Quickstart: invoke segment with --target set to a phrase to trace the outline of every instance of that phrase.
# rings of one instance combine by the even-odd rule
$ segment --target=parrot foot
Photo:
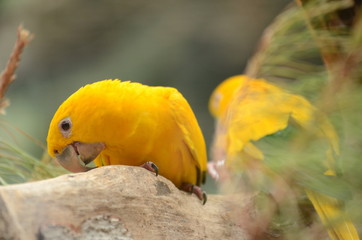
[[[207,202],[207,196],[206,192],[202,191],[202,189],[198,186],[188,183],[183,183],[180,188],[182,190],[191,194],[193,194],[193,193],[201,200],[203,205]]]
[[[139,167],[142,167],[154,173],[155,173],[156,176],[158,176],[158,172],[159,172],[157,165],[150,161],[146,162]]]

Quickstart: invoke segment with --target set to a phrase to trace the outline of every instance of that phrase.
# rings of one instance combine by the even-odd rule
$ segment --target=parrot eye
[[[71,132],[70,131],[72,126],[72,122],[71,122],[70,118],[66,118],[62,120],[61,120],[58,126],[59,126],[59,128],[61,132],[64,137],[69,137]]]
[[[62,122],[61,125],[62,130],[67,131],[70,129],[70,123],[68,122]]]

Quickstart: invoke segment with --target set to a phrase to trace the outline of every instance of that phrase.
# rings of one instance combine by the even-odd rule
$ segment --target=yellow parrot
[[[173,182],[177,188],[196,194],[205,204],[206,196],[199,186],[205,182],[206,166],[206,148],[202,133],[195,116],[187,101],[176,89],[169,87],[154,87],[143,85],[139,83],[115,79],[96,82],[82,87],[61,104],[51,121],[47,137],[48,151],[51,156],[56,158],[63,167],[73,172],[82,172],[91,169],[85,165],[94,160],[96,166],[115,165],[122,165],[141,166],[165,177]]]
[[[209,174],[217,179],[227,179],[234,173],[244,171],[249,168],[255,168],[264,171],[264,175],[268,175],[265,179],[273,179],[276,172],[266,165],[273,161],[294,160],[286,153],[282,155],[270,155],[264,147],[277,142],[271,139],[276,135],[284,135],[293,124],[304,132],[315,138],[323,138],[328,145],[327,150],[324,154],[325,161],[320,165],[325,169],[319,173],[326,178],[335,176],[337,171],[334,156],[339,155],[339,148],[338,137],[334,129],[325,116],[319,113],[305,98],[290,93],[261,79],[253,79],[243,75],[236,75],[225,80],[215,89],[210,98],[209,105],[210,111],[217,121],[217,127],[212,149],[212,161],[208,165]],[[330,238],[334,240],[354,240],[359,239],[358,234],[354,226],[341,208],[342,202],[313,188],[313,182],[310,188],[301,185],[322,222],[327,228]],[[280,144],[266,149],[270,150],[286,147]],[[308,173],[301,173],[302,177],[308,176]],[[257,172],[251,170],[251,176]],[[269,184],[268,180],[261,184]]]

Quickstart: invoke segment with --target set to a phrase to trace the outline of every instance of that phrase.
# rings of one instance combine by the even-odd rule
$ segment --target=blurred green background
[[[254,1],[236,0],[225,0],[221,1],[199,0],[168,1],[164,0],[149,1],[133,0],[122,1],[66,0],[55,1],[41,0],[1,0],[0,5],[0,68],[4,68],[16,38],[16,28],[21,23],[36,36],[25,50],[17,74],[17,79],[9,88],[7,95],[11,102],[3,119],[45,143],[49,123],[57,108],[69,95],[83,85],[104,79],[113,78],[135,81],[150,85],[174,86],[186,97],[193,108],[203,131],[208,147],[212,138],[214,122],[208,111],[207,105],[209,96],[218,83],[232,75],[242,73],[248,60],[255,50],[259,39],[264,29],[290,0],[258,0]],[[19,147],[28,151],[36,157],[41,157],[43,150],[27,139],[18,139]]]

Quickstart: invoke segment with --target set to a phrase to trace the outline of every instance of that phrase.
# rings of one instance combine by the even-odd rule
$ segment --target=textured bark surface
[[[23,184],[0,187],[0,239],[24,239],[28,240],[65,239],[184,239],[248,239],[244,229],[240,225],[238,219],[242,216],[251,214],[252,198],[233,196],[209,195],[207,204],[203,206],[196,196],[180,191],[168,180],[160,176],[156,177],[150,172],[142,168],[125,166],[107,166],[84,173],[64,175],[53,179]]]

